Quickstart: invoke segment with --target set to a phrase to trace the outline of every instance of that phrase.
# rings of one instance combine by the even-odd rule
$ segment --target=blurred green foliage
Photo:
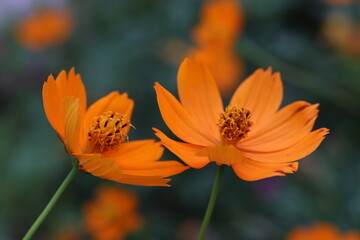
[[[0,174],[0,239],[17,239],[21,238],[51,197],[71,167],[71,163],[54,131],[48,123],[43,111],[41,93],[42,85],[50,73],[56,75],[63,69],[69,70],[74,65],[86,85],[89,103],[115,90],[128,93],[135,101],[133,123],[137,129],[130,132],[130,139],[155,138],[150,128],[155,126],[169,133],[160,116],[152,85],[157,80],[175,94],[177,66],[166,62],[159,53],[167,39],[178,39],[191,46],[190,30],[198,20],[201,0],[157,0],[89,1],[82,0],[67,2],[75,15],[75,24],[72,35],[63,45],[40,52],[31,52],[19,46],[12,33],[16,19],[7,22],[0,30]],[[230,168],[226,169],[209,232],[209,239],[237,239],[256,240],[283,239],[287,232],[297,225],[306,225],[320,221],[332,222],[343,230],[360,228],[360,150],[358,146],[360,133],[360,60],[338,52],[321,36],[321,29],[326,13],[337,9],[320,1],[304,0],[289,1],[281,0],[244,0],[243,4],[246,17],[245,31],[238,44],[238,52],[246,61],[247,76],[259,67],[273,66],[274,70],[281,72],[285,83],[284,105],[296,100],[303,100],[320,104],[320,113],[315,127],[328,127],[331,132],[316,152],[301,161],[298,173],[282,178],[274,178],[253,182],[246,182],[238,179]],[[143,230],[130,236],[129,239],[180,239],[181,231],[188,231],[201,222],[207,203],[216,170],[215,163],[200,170],[192,169],[173,178],[172,188],[125,186],[136,191],[140,197],[141,210],[146,222]],[[82,227],[81,205],[92,196],[93,190],[98,184],[107,182],[87,174],[79,174],[72,182],[33,239],[51,239],[66,226],[74,226],[81,231]],[[339,9],[360,22],[359,2],[352,7]],[[162,159],[177,159],[167,151]]]

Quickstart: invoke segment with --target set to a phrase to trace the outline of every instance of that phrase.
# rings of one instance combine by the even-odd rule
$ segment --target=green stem
[[[221,180],[225,166],[223,165],[221,166],[219,166],[212,190],[212,192],[210,198],[205,215],[201,226],[198,238],[198,240],[203,240],[205,237],[206,231],[210,221],[215,204],[216,200],[218,194],[221,181]]]
[[[23,240],[27,240],[31,239],[31,238],[38,228],[42,223],[54,206],[61,195],[78,171],[78,168],[74,165],[72,169],[65,179],[64,180],[45,208],[33,224],[24,237]]]

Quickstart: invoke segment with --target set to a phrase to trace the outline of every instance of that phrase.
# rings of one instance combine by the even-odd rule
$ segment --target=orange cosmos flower
[[[360,57],[360,30],[358,24],[346,14],[340,12],[336,12],[327,15],[323,25],[323,34],[327,41],[340,52],[348,56],[356,57]]]
[[[108,186],[101,186],[97,188],[95,199],[85,204],[83,208],[84,216],[85,230],[92,235],[93,239],[98,240],[118,240],[123,239],[130,233],[139,229],[142,225],[142,217],[137,213],[138,205],[138,200],[135,194],[125,189]]]
[[[218,165],[230,165],[240,179],[252,181],[274,176],[283,176],[287,173],[292,173],[298,169],[298,160],[308,155],[317,148],[328,132],[325,127],[311,132],[318,113],[318,104],[312,105],[303,101],[297,101],[279,110],[283,94],[282,82],[279,73],[273,74],[271,68],[265,71],[261,69],[257,70],[239,86],[225,110],[216,84],[209,71],[201,61],[185,59],[180,67],[177,79],[180,102],[157,82],[155,86],[158,103],[162,117],[172,132],[186,143],[172,140],[157,129],[154,129],[163,144],[192,168],[201,168],[213,161]]]
[[[68,74],[62,70],[56,79],[51,74],[43,86],[43,100],[46,116],[64,144],[67,152],[79,160],[79,168],[83,171],[102,178],[123,183],[148,186],[168,186],[169,179],[165,178],[183,171],[188,168],[175,161],[156,161],[162,156],[163,148],[153,140],[128,141],[128,132],[132,126],[130,122],[134,104],[133,100],[129,99],[126,93],[113,92],[97,101],[86,110],[86,93],[80,74],[76,74],[73,67]]]
[[[318,223],[310,227],[305,228],[303,227],[297,227],[292,230],[288,235],[285,240],[360,240],[360,233],[359,233],[355,231],[349,231],[343,234],[339,232],[338,228],[335,226],[331,224],[327,223]]]
[[[73,22],[72,16],[69,10],[65,9],[39,9],[32,13],[17,24],[16,33],[17,38],[21,45],[31,50],[42,50],[42,49],[58,45],[64,42],[69,36],[72,28]]]
[[[234,0],[214,0],[205,2],[202,8],[200,18],[200,23],[194,28],[193,33],[193,37],[198,46],[201,48],[223,49],[232,48],[236,39],[243,29],[244,23],[244,15],[241,7],[238,1]]]
[[[239,58],[235,52],[235,46],[237,38],[243,30],[244,18],[241,6],[236,0],[211,0],[213,1],[208,1],[202,6],[200,23],[193,29],[193,38],[197,46],[188,52],[187,56],[192,57],[196,55],[196,57],[202,60],[209,69],[223,94],[227,95],[234,90],[244,71],[243,61]]]

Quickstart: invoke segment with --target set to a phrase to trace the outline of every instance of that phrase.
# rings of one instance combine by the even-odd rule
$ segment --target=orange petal
[[[42,95],[43,99],[43,103],[46,116],[48,120],[51,125],[56,131],[62,140],[63,142],[65,133],[64,132],[64,119],[61,104],[62,100],[60,96],[60,94],[57,88],[56,82],[52,75],[50,75],[47,80],[43,85]]]
[[[67,76],[67,74],[64,70],[60,72],[56,79],[56,84],[61,98],[69,97],[73,97],[79,99],[79,112],[81,115],[85,114],[86,108],[86,92],[80,75],[79,74],[75,74],[75,69],[73,68],[72,67]]]
[[[277,151],[291,146],[298,142],[308,134],[313,127],[318,114],[318,104],[312,105],[305,102],[299,101],[285,107],[275,114],[269,119],[267,125],[262,128],[261,130],[251,134],[251,131],[248,137],[238,144],[239,148],[245,151]]]
[[[219,116],[223,111],[223,106],[220,94],[216,83],[208,69],[202,62],[196,59],[192,60],[186,58],[181,64],[179,69],[177,82],[178,84],[179,97],[182,105],[188,110],[194,121],[198,122],[209,137],[210,136],[217,141],[221,141],[217,124],[219,120]]]
[[[121,182],[127,184],[137,185],[144,186],[171,186],[167,183],[171,181],[172,180],[168,178],[166,179],[161,178],[163,177],[155,176],[147,176],[131,175],[124,174],[122,177]]]
[[[64,141],[66,149],[68,153],[80,152],[81,150],[80,139],[79,140],[80,132],[80,128],[81,118],[79,112],[79,99],[76,99],[72,97],[66,97],[63,102],[63,112],[65,113],[64,120],[65,129],[64,132]]]
[[[171,93],[170,93],[158,83],[155,83],[155,88],[157,96],[157,100],[162,117],[167,125],[174,134],[183,140],[183,141],[202,146],[214,145],[213,141],[212,136],[208,136],[200,124],[192,119],[188,110],[183,107]]]
[[[174,175],[179,173],[189,168],[176,161],[158,161],[163,153],[163,149],[160,143],[153,140],[140,140],[138,141],[133,141],[121,144],[118,151],[114,155],[116,154],[115,158],[116,160],[115,164],[121,168],[124,174],[135,175],[152,176],[150,175],[166,177]]]
[[[151,163],[160,159],[162,155],[164,150],[161,146],[159,142],[155,142],[152,138],[147,140],[141,140],[125,142],[120,144],[116,152],[110,153],[112,157],[116,158],[116,164],[120,166],[125,166],[129,167],[134,166],[136,167],[144,164]]]
[[[82,171],[90,173],[95,176],[107,179],[109,179],[105,177],[109,175],[114,176],[120,176],[121,174],[120,168],[119,168],[112,163],[114,163],[114,159],[108,158],[105,157],[100,154],[73,154],[79,161],[79,167]]]
[[[232,164],[232,168],[238,177],[246,181],[254,181],[270,177],[277,176],[284,176],[288,173],[292,173],[298,170],[298,162],[292,163],[275,164],[273,163],[261,163],[250,160],[245,158],[242,163],[238,163]]]
[[[182,164],[177,161],[154,161],[156,162],[149,163],[145,165],[137,166],[129,166],[131,167],[125,166],[121,168],[123,173],[126,174],[132,175],[151,176],[157,176],[163,178],[175,175],[180,173],[188,169],[189,167]],[[130,158],[129,161],[133,161]]]
[[[52,75],[49,76],[47,82],[44,82],[42,94],[43,96],[43,102],[46,115],[49,121],[52,126],[57,132],[63,141],[64,135],[64,114],[62,107],[63,100],[67,97],[72,97],[79,100],[79,113],[81,117],[85,114],[86,106],[86,92],[83,83],[79,74],[75,74],[74,68],[72,68],[67,76],[65,70],[61,71],[55,80]]]
[[[114,163],[114,159],[106,158],[99,154],[73,154],[79,161],[79,168],[82,170],[100,178],[117,182],[136,185],[147,186],[171,186],[167,183],[172,179],[163,179],[162,176],[147,176],[123,174],[122,169]]]
[[[155,131],[155,135],[160,138],[162,144],[166,147],[183,161],[191,167],[194,168],[202,168],[208,164],[210,162],[208,157],[203,155],[199,155],[199,154],[204,148],[204,147],[186,143],[178,142],[173,140],[169,138],[159,130],[155,128],[152,129]]]
[[[83,126],[86,130],[89,127],[92,121],[95,116],[99,116],[108,111],[118,112],[118,113],[126,115],[127,118],[130,122],[134,104],[133,99],[129,99],[127,93],[120,94],[119,92],[115,91],[113,92],[112,92],[106,96],[100,99],[91,105],[86,113]],[[127,132],[129,129],[129,127],[127,127]]]
[[[115,165],[119,166],[121,170],[124,175],[143,176],[150,176],[163,178],[171,176],[182,172],[189,168],[176,161],[158,161],[162,155],[163,149],[160,143],[153,140],[140,140],[138,141],[133,141],[121,144],[117,152],[112,154],[115,159]]]
[[[209,160],[216,163],[218,165],[231,165],[235,163],[238,163],[243,161],[244,157],[241,151],[235,147],[236,146],[220,143],[213,147],[206,148],[207,152],[206,154],[209,156]]]
[[[58,78],[60,79],[56,81],[60,89],[62,89],[64,97],[71,96],[79,99],[79,111],[80,115],[84,115],[86,110],[87,103],[86,102],[86,91],[80,75],[75,73],[75,69],[74,67],[70,69],[70,70],[67,78]]]
[[[305,137],[295,144],[285,149],[277,151],[271,151],[265,152],[261,151],[250,151],[242,150],[245,157],[249,158],[255,161],[266,163],[282,163],[294,161],[298,160],[305,157],[315,151],[325,137],[329,132],[329,130],[325,128],[321,128],[306,135]]]
[[[261,69],[256,70],[253,74],[246,79],[238,88],[234,94],[229,105],[230,106],[234,105],[238,105],[247,109],[251,112],[251,119],[254,124],[253,129],[260,127],[263,122],[270,116],[275,113],[278,109],[281,103],[283,95],[283,87],[281,79],[279,73],[272,74],[272,69],[270,68],[265,71]]]

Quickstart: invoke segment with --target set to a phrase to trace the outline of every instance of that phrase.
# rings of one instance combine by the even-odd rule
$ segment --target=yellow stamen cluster
[[[220,133],[224,141],[231,144],[235,144],[241,139],[246,137],[250,129],[253,124],[250,118],[250,111],[237,105],[230,107],[226,107],[225,112],[220,114],[220,118],[218,124]]]
[[[101,152],[112,150],[120,143],[128,139],[125,129],[128,125],[133,126],[126,120],[126,116],[122,114],[112,111],[108,111],[102,115],[94,117],[93,123],[90,126],[88,132],[88,139],[91,146],[95,148]]]

